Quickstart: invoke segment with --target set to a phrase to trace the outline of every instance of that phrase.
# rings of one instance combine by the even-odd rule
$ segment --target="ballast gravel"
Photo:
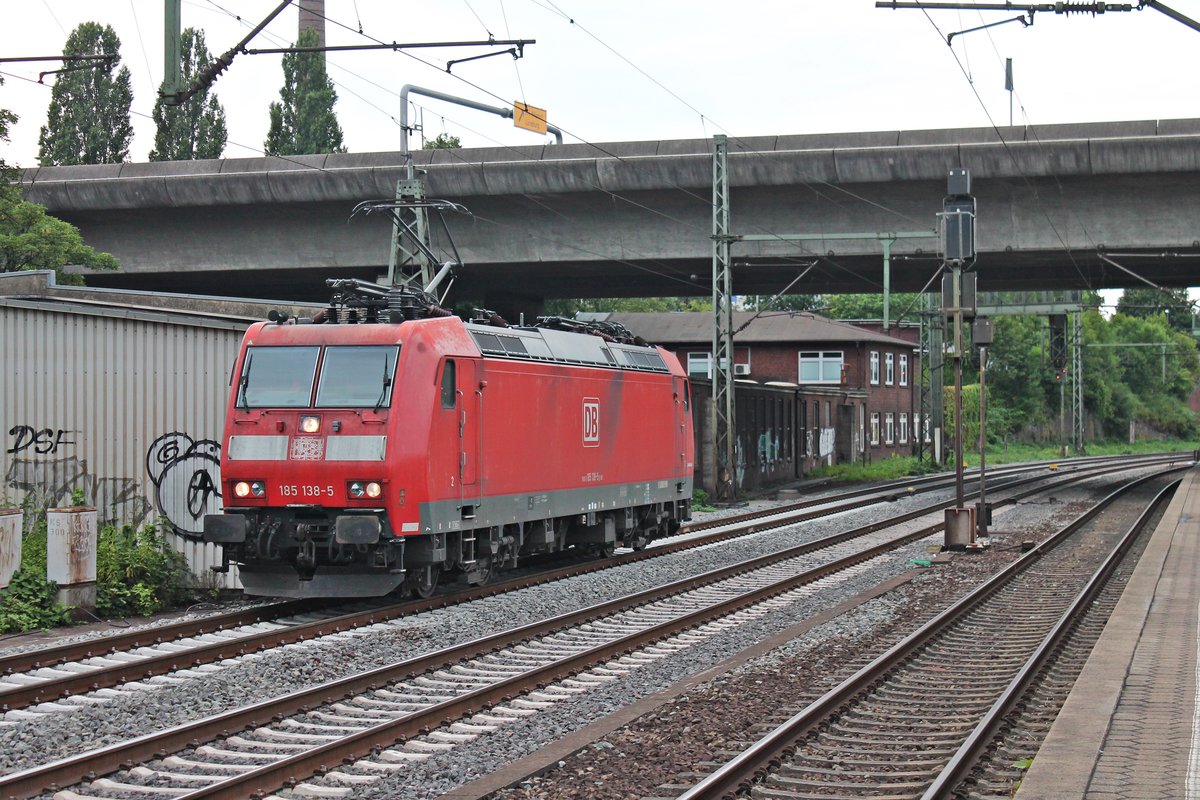
[[[33,720],[11,712],[0,720],[0,774],[23,769],[337,678],[400,661],[452,644],[570,610],[592,605],[834,533],[847,527],[885,520],[936,497],[927,494],[880,504],[736,540],[435,611],[223,662],[221,669],[182,680],[169,675],[109,694],[108,703],[78,702],[74,711],[44,714]],[[654,692],[910,568],[941,542],[935,537],[887,556],[869,569],[839,581],[827,591],[761,618],[757,624],[743,627],[631,672],[628,676],[424,762],[377,783],[355,788],[355,798],[433,797],[514,760],[633,701]],[[1025,503],[1009,510],[996,524],[1017,533],[1059,518],[1075,503],[1117,482],[1112,477],[1089,482],[1094,485],[1057,491],[1057,502]],[[870,638],[871,631],[891,614],[888,603],[879,603],[876,611],[829,623],[810,635],[819,637],[849,624],[852,634]],[[926,573],[936,581],[941,568]]]

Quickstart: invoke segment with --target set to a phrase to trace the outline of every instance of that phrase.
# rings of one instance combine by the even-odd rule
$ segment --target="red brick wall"
[[[812,387],[821,391],[820,395],[806,393],[803,385],[799,391],[803,402],[807,403],[806,429],[811,432],[814,443],[819,439],[819,427],[827,426],[824,417],[825,402],[830,401],[831,426],[837,425],[838,405],[865,405],[864,424],[861,439],[868,460],[877,460],[895,454],[906,455],[911,453],[916,442],[918,426],[916,418],[919,374],[919,363],[913,347],[900,344],[843,342],[827,343],[735,346],[735,364],[750,363],[751,369],[748,378],[761,384],[770,381],[798,383],[799,355],[800,350],[842,351],[844,360],[843,381],[840,385],[820,384]],[[878,352],[880,360],[880,380],[878,384],[870,383],[870,352]],[[870,442],[870,419],[873,412],[880,413],[880,438],[877,445]],[[676,353],[686,368],[686,352],[708,352],[708,347],[691,345],[676,347]],[[891,386],[886,383],[886,356],[890,353],[894,359],[894,375]],[[908,357],[907,386],[900,385],[900,355]],[[900,442],[900,414],[908,414],[908,437],[906,442]],[[886,415],[893,413],[893,441],[889,444],[886,440]],[[860,390],[868,395],[864,398],[838,395],[838,390]],[[818,422],[812,415],[812,404],[816,400],[821,418]],[[805,469],[817,466],[817,459],[804,459]]]

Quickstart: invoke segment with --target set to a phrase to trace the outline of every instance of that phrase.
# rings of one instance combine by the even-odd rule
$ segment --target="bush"
[[[148,524],[139,529],[128,526],[107,525],[100,531],[97,552],[97,612],[107,616],[147,615],[193,599],[195,594],[188,584],[189,574],[185,558],[167,544],[158,524]]]
[[[0,594],[0,632],[23,632],[38,629],[46,629],[70,622],[70,609],[57,603],[57,584],[46,580],[44,569],[40,573],[23,567],[15,572],[9,585]]]
[[[47,535],[45,518],[43,517],[31,525],[22,537],[22,553],[20,566],[14,574],[10,583],[0,594],[0,632],[21,632],[38,629],[45,629],[69,622],[70,609],[57,603],[57,585],[46,578]]]

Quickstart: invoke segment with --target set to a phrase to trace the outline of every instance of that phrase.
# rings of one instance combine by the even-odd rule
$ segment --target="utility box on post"
[[[994,338],[994,324],[991,319],[984,317],[977,317],[972,321],[971,329],[972,341],[976,347],[982,347],[992,345]]]
[[[95,508],[74,507],[47,510],[47,578],[59,585],[58,601],[63,605],[94,610],[96,602],[97,513]]]
[[[15,571],[20,567],[22,550],[22,534],[23,512],[19,509],[0,508],[0,590],[8,586]]]
[[[959,550],[972,549],[976,547],[976,507],[945,508],[944,550]]]

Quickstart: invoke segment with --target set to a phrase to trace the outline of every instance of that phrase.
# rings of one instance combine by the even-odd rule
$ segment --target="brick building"
[[[803,312],[734,313],[734,373],[740,385],[779,389],[793,397],[791,417],[779,430],[795,431],[798,475],[817,465],[883,458],[895,454],[911,454],[918,432],[917,404],[919,376],[918,351],[913,341]],[[646,340],[674,351],[692,378],[700,382],[710,380],[713,316],[708,312],[677,312],[673,313],[616,313],[595,316],[621,324]],[[772,411],[743,406],[739,392],[738,427],[742,429],[744,416],[761,425],[775,425]]]

